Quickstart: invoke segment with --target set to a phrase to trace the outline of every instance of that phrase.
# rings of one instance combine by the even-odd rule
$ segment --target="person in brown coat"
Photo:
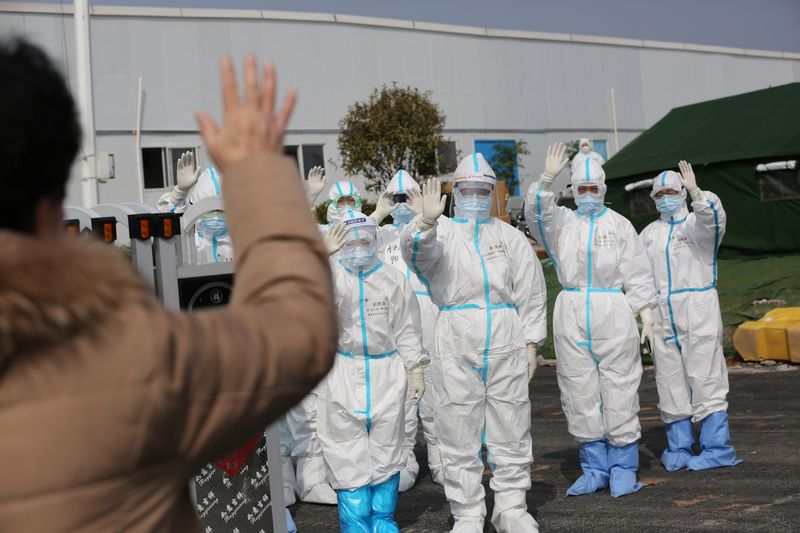
[[[224,174],[226,213],[237,256],[236,284],[230,305],[222,310],[190,314],[165,310],[128,264],[103,245],[63,236],[61,205],[69,172],[81,139],[73,102],[62,77],[39,48],[19,40],[0,45],[0,115],[4,122],[0,138],[0,332],[0,531],[7,532],[178,532],[199,530],[186,482],[202,466],[243,443],[303,398],[329,372],[336,347],[336,323],[327,253],[309,212],[295,162],[282,155],[283,135],[297,95],[290,93],[279,111],[274,109],[276,84],[273,68],[268,64],[260,81],[255,57],[247,56],[244,67],[244,98],[240,93],[231,59],[222,59],[224,119],[220,127],[206,114],[197,115],[201,133],[213,162]]]

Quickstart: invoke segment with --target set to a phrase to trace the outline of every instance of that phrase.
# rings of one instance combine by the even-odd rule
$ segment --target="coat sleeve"
[[[401,234],[401,253],[406,264],[410,266],[421,282],[430,290],[429,280],[435,271],[444,254],[444,244],[438,237],[441,219],[435,222],[433,228],[427,231],[419,230],[415,221],[406,225]]]
[[[708,191],[704,191],[705,200],[698,202],[692,202],[692,210],[695,216],[692,231],[692,237],[694,241],[705,249],[713,249],[716,254],[726,229],[726,214],[724,209],[718,196]]]
[[[640,239],[632,225],[628,220],[620,217],[624,226],[622,247],[619,262],[619,266],[623,281],[623,286],[626,298],[633,313],[638,314],[643,308],[655,306],[656,300],[656,292],[650,263]]]
[[[525,216],[530,232],[534,237],[545,249],[548,255],[554,261],[554,266],[558,267],[558,238],[561,229],[567,221],[571,209],[556,205],[554,193],[541,187],[541,180],[530,185],[525,204]]]
[[[522,234],[516,230],[512,229],[514,233],[508,240],[512,275],[513,301],[522,322],[526,343],[531,342],[541,345],[547,336],[547,300],[546,285],[541,265],[530,244]]]
[[[410,369],[420,364],[429,362],[428,357],[424,355],[421,343],[422,334],[420,312],[419,305],[412,287],[403,276],[402,283],[395,286],[392,292],[394,301],[386,303],[391,306],[392,317],[391,324],[395,338],[397,349],[407,369]]]
[[[166,319],[171,324],[163,355],[164,401],[178,407],[180,418],[175,424],[178,459],[190,472],[245,442],[279,417],[311,391],[332,367],[336,347],[337,327],[328,257],[318,231],[308,211],[306,196],[294,162],[286,156],[263,155],[242,162],[227,170],[223,189],[227,210],[226,214],[236,254],[236,280],[231,302],[225,309],[191,314],[172,312]]]

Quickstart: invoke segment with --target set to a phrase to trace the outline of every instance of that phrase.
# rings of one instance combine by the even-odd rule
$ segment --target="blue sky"
[[[89,0],[94,5],[123,5],[260,9],[335,13],[511,29],[619,37],[796,52],[800,52],[800,0],[474,0]],[[69,5],[71,0],[61,0]]]

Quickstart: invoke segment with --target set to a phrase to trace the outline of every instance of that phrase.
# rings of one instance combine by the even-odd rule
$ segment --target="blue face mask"
[[[404,204],[400,204],[392,213],[392,217],[395,223],[400,224],[408,224],[417,215],[412,211]]]
[[[683,203],[683,198],[678,195],[665,195],[656,201],[656,207],[659,212],[667,216],[671,216],[677,212],[681,207]]]
[[[456,195],[456,205],[458,216],[466,218],[481,219],[489,216],[491,209],[491,196],[484,198],[472,197],[462,198]]]
[[[590,194],[585,194],[582,196],[576,196],[575,201],[578,207],[577,213],[581,215],[593,215],[598,213],[605,207],[604,202],[602,197],[597,196]]]
[[[201,217],[196,223],[196,229],[205,236],[213,238],[218,238],[228,234],[228,230],[225,215],[221,213],[213,213]]]

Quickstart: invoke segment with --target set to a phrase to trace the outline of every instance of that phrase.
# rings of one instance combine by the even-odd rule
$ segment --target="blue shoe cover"
[[[692,471],[696,471],[736,465],[743,462],[736,458],[735,451],[730,442],[730,436],[727,413],[721,411],[710,414],[702,420],[700,437],[701,453],[689,460],[687,468]]]
[[[608,453],[608,461],[610,468],[610,490],[613,497],[619,497],[636,492],[646,485],[638,483],[636,478],[639,465],[639,460],[638,443],[634,442],[627,445],[620,447],[613,446],[609,444],[607,447]]]
[[[397,472],[387,480],[379,484],[372,486],[372,496],[371,511],[372,533],[399,533],[399,528],[393,517],[396,510],[398,500],[400,473]]]
[[[285,508],[285,514],[287,526],[287,532],[290,533],[297,533],[297,529],[291,514],[288,508]]]
[[[371,521],[370,517],[372,494],[371,486],[367,485],[357,489],[349,490],[345,489],[337,490],[337,497],[340,528],[342,533],[371,533]]]
[[[579,451],[580,462],[583,473],[566,492],[567,496],[575,496],[588,494],[602,490],[608,487],[609,481],[609,472],[606,445],[605,441],[595,441],[581,444]]]
[[[690,418],[686,418],[666,425],[666,432],[668,444],[668,448],[662,453],[661,460],[666,470],[670,472],[676,471],[686,467],[693,456],[694,434],[694,430],[692,422]]]

